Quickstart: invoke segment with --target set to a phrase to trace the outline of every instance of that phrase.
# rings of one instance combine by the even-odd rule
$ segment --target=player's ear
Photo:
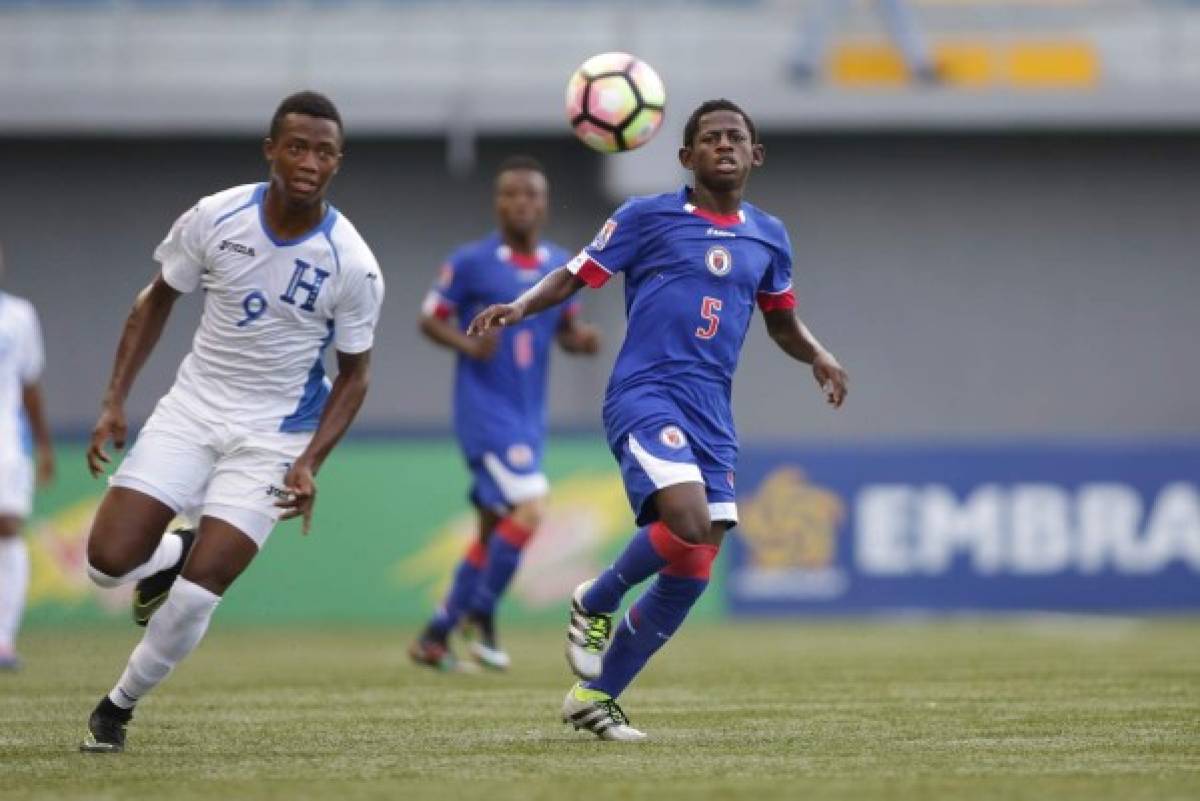
[[[268,163],[272,162],[274,157],[274,142],[269,136],[263,140],[263,153],[265,158]]]
[[[752,145],[752,156],[751,163],[753,167],[761,167],[765,161],[765,146],[759,143]]]
[[[679,161],[682,167],[690,172],[693,168],[693,149],[689,146],[684,146],[679,149],[678,154]]]

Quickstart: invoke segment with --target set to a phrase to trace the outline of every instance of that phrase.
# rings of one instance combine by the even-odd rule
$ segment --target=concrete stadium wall
[[[841,414],[827,412],[804,370],[793,369],[754,322],[734,393],[742,434],[748,438],[874,439],[878,438],[1174,435],[1200,431],[1200,377],[1193,368],[1199,335],[1200,143],[1186,135],[945,137],[907,136],[768,137],[769,166],[754,179],[750,198],[788,222],[796,249],[802,314],[850,368],[853,383],[850,404]],[[4,289],[33,299],[42,314],[50,357],[46,380],[52,417],[61,428],[90,427],[123,318],[134,294],[153,273],[149,254],[176,215],[202,194],[264,175],[257,144],[247,140],[0,140],[0,235],[9,261]],[[464,180],[448,176],[443,143],[433,140],[352,140],[332,198],[371,242],[387,274],[388,295],[378,343],[376,378],[362,421],[376,427],[445,427],[451,365],[448,355],[423,342],[414,317],[437,264],[456,242],[485,233],[490,223],[490,170],[505,153],[528,150],[547,161],[556,188],[551,235],[570,248],[588,241],[614,202],[600,193],[600,162],[569,140],[485,140],[478,173]],[[610,332],[603,356],[591,363],[559,357],[553,371],[552,418],[559,426],[596,427],[600,397],[622,330],[622,293],[617,286],[586,296],[587,314]],[[135,417],[143,416],[170,381],[199,311],[198,297],[183,302],[129,407]]]

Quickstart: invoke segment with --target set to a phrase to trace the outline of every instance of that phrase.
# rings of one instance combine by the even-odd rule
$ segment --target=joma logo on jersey
[[[244,256],[251,257],[255,257],[256,253],[253,247],[227,239],[224,239],[217,248],[221,251],[229,250]]]
[[[727,275],[731,270],[733,261],[731,253],[727,248],[721,245],[715,245],[710,247],[706,254],[705,259],[706,266],[711,273],[719,277]]]
[[[285,293],[280,296],[280,300],[292,305],[296,305],[296,294],[301,291],[305,292],[304,300],[300,305],[300,309],[310,312],[315,311],[315,303],[325,279],[331,274],[327,271],[296,258],[294,272]],[[304,280],[310,267],[313,271],[313,277],[311,281]]]
[[[714,227],[707,228],[706,235],[709,236],[723,238],[736,238],[737,234],[734,232]]]

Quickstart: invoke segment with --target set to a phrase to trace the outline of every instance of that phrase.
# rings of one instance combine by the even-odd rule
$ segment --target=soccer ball
[[[663,122],[665,103],[665,87],[659,76],[646,62],[626,53],[613,52],[596,55],[586,60],[572,75],[566,88],[566,103],[567,117],[577,137],[591,148],[606,153],[635,149],[645,144],[655,135]]]

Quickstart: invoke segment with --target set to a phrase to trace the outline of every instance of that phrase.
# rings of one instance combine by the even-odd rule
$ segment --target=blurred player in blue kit
[[[579,320],[579,304],[567,304],[552,312],[476,338],[466,335],[466,325],[483,307],[509,302],[571,258],[568,252],[539,238],[548,216],[549,186],[543,167],[533,158],[520,156],[508,159],[499,167],[494,188],[498,231],[456,250],[444,265],[422,308],[420,328],[429,339],[457,353],[454,389],[454,428],[473,480],[469,498],[478,511],[479,532],[456,569],[446,598],[408,652],[415,663],[450,671],[461,667],[448,643],[450,632],[461,623],[471,639],[470,651],[475,660],[488,669],[507,670],[511,659],[498,643],[495,620],[497,604],[514,576],[522,551],[541,523],[549,483],[540,469],[546,432],[546,393],[551,344],[555,342],[569,354],[595,354],[599,347],[598,329]]]
[[[810,366],[830,405],[840,407],[848,390],[845,370],[796,316],[792,279],[792,249],[782,222],[742,200],[749,172],[763,163],[765,152],[751,118],[734,103],[723,99],[702,103],[686,122],[679,160],[693,174],[694,184],[672,193],[630,199],[605,223],[595,240],[572,260],[513,301],[484,309],[471,323],[470,334],[489,337],[496,329],[526,326],[532,316],[568,301],[582,286],[601,287],[616,273],[624,273],[628,330],[606,392],[602,413],[609,445],[620,466],[626,491],[640,529],[610,568],[574,591],[566,652],[571,669],[583,680],[568,691],[562,707],[563,721],[609,740],[642,740],[646,735],[632,726],[616,700],[659,648],[673,635],[704,590],[726,530],[736,524],[735,476],[738,447],[731,408],[732,379],[755,304],[762,310],[769,336],[790,357]],[[612,620],[628,590],[655,575],[655,580],[613,629]]]

